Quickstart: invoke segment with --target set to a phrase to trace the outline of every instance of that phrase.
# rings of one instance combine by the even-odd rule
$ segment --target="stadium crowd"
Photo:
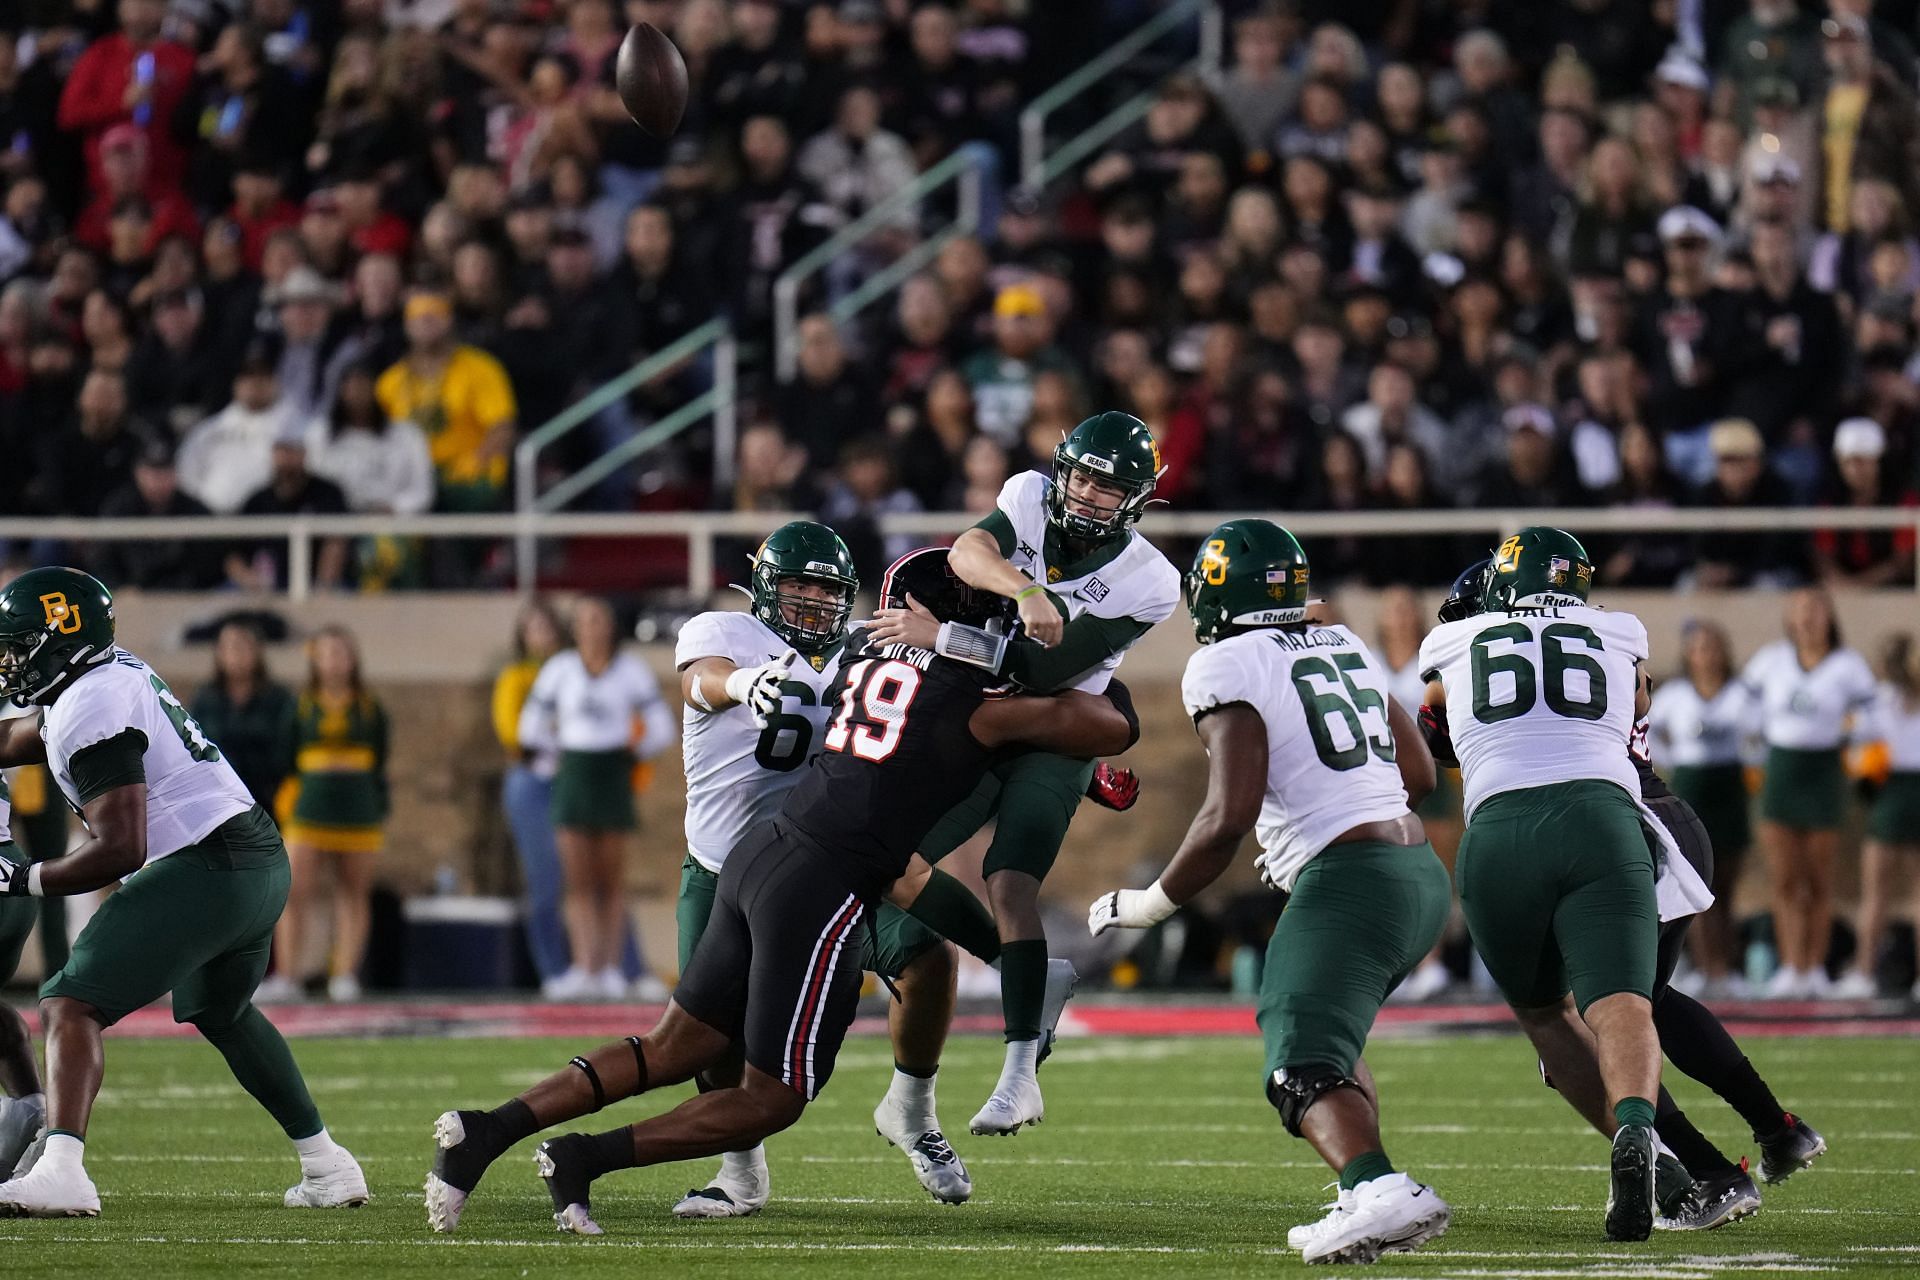
[[[690,432],[582,499],[600,507],[810,509],[841,526],[890,510],[984,510],[1008,473],[1036,462],[1090,408],[1125,407],[1151,424],[1167,464],[1159,495],[1178,507],[1350,511],[1444,507],[1883,505],[1915,502],[1920,251],[1920,5],[1911,0],[1660,0],[1230,3],[1227,64],[1220,78],[1164,77],[1144,118],[1067,182],[1039,191],[1015,183],[1018,105],[1152,10],[1137,0],[839,0],[19,0],[0,23],[0,513],[57,515],[482,511],[506,506],[512,442],[604,380],[709,318],[726,316],[745,345],[743,429],[733,492],[713,492],[709,436]],[[926,167],[963,145],[988,161],[987,223],[853,325],[806,317],[793,379],[773,376],[770,292],[779,271]],[[1891,583],[1913,577],[1912,534],[1835,532],[1610,540],[1599,549],[1609,584]],[[285,578],[284,550],[261,546],[135,545],[79,553],[116,587],[270,586]],[[669,143],[636,129],[612,89],[613,53],[630,21],[661,25],[684,51],[694,92],[687,120]],[[315,568],[321,586],[466,585],[499,568],[478,556],[428,558],[387,540],[326,547]],[[1314,548],[1327,579],[1439,585],[1463,559],[1444,539],[1412,548],[1357,539]],[[712,372],[697,362],[637,389],[545,459],[565,472],[696,394]],[[949,216],[939,199],[883,228],[806,300],[815,309]]]

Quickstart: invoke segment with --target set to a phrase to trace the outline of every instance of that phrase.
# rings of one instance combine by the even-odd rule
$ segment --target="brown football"
[[[640,23],[630,30],[618,50],[616,65],[616,89],[627,111],[645,132],[660,139],[670,136],[681,123],[689,98],[688,71],[676,46],[652,24]]]

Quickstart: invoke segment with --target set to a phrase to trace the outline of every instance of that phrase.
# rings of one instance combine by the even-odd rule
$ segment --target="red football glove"
[[[1137,800],[1140,786],[1138,777],[1132,770],[1117,767],[1103,762],[1097,765],[1085,794],[1101,806],[1117,811],[1124,811],[1132,807]]]

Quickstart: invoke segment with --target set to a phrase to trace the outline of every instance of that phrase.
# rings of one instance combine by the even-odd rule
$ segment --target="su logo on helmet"
[[[67,635],[74,634],[82,629],[83,622],[79,607],[69,603],[64,593],[54,592],[41,596],[40,601],[43,606],[45,622],[47,626],[60,634]]]

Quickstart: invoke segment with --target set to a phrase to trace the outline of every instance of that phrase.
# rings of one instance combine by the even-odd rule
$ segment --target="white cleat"
[[[35,1141],[45,1123],[45,1099],[43,1094],[36,1094],[29,1097],[0,1099],[0,1174],[24,1173],[27,1169],[16,1169],[25,1154]]]
[[[97,1189],[77,1161],[63,1169],[57,1169],[42,1161],[27,1175],[0,1184],[0,1216],[46,1218],[99,1216],[101,1204]]]
[[[752,1168],[743,1171],[723,1160],[722,1166],[707,1187],[690,1191],[672,1210],[674,1217],[688,1220],[750,1217],[764,1208],[770,1197],[770,1180],[764,1161]]]
[[[331,1155],[311,1168],[303,1168],[300,1182],[286,1191],[284,1201],[285,1207],[315,1209],[359,1207],[368,1203],[370,1195],[363,1172],[355,1159],[345,1148],[336,1146]]]
[[[1009,1083],[1004,1080],[970,1122],[970,1132],[975,1135],[1010,1136],[1024,1126],[1041,1124],[1044,1119],[1044,1101],[1037,1081],[1029,1076]]]
[[[1339,1188],[1337,1182],[1329,1185],[1329,1189],[1335,1189],[1337,1193],[1336,1201],[1326,1207],[1327,1213],[1318,1221],[1291,1227],[1287,1236],[1287,1244],[1290,1249],[1303,1250],[1320,1234],[1335,1225],[1352,1209],[1353,1193],[1349,1190]]]
[[[938,1127],[937,1123],[916,1123],[889,1097],[882,1099],[874,1114],[875,1131],[892,1146],[901,1149],[907,1156],[919,1182],[937,1202],[947,1204],[962,1204],[971,1197],[972,1183],[967,1170]]]
[[[1384,1253],[1409,1251],[1445,1233],[1450,1222],[1450,1207],[1429,1187],[1419,1184],[1402,1172],[1371,1179],[1353,1190],[1351,1207],[1335,1221],[1330,1218],[1302,1250],[1303,1260],[1309,1263],[1373,1263]]]
[[[585,1236],[599,1236],[605,1234],[604,1230],[592,1219],[586,1206],[572,1204],[554,1215],[557,1230],[563,1233],[570,1233]]]
[[[1035,1066],[1044,1063],[1052,1052],[1057,1038],[1058,1025],[1063,1015],[1066,1003],[1072,998],[1078,979],[1077,971],[1068,959],[1049,958],[1043,994],[1040,1022],[1041,1029]]]

